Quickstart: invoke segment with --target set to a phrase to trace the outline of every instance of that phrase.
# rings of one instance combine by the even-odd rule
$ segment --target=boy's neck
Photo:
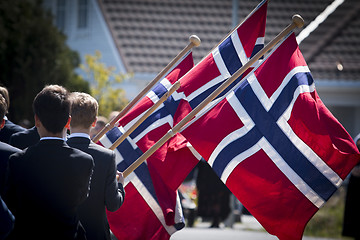
[[[90,135],[90,130],[91,128],[76,127],[72,127],[70,124],[70,132],[71,134],[76,133],[84,133]]]
[[[50,132],[43,127],[37,127],[37,128],[40,138],[47,137],[53,137],[64,138],[66,135],[66,130],[65,128],[62,132],[56,133],[54,133]]]

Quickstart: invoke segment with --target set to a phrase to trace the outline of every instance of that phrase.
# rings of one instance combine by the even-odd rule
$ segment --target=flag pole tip
[[[296,27],[300,28],[303,27],[304,23],[304,19],[298,14],[294,14],[296,15],[293,15],[292,19],[293,23],[297,26]]]
[[[201,41],[199,37],[195,35],[192,35],[189,37],[189,41],[194,44],[194,46],[198,47],[201,43]]]

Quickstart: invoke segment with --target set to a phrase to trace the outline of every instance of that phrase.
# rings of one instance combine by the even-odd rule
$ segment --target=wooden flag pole
[[[180,81],[176,81],[168,91],[154,104],[151,108],[147,110],[145,114],[139,119],[122,135],[111,145],[109,149],[113,150],[123,142],[139,125],[156,109],[165,101],[170,97],[172,93],[173,93],[181,86]]]
[[[107,123],[105,127],[91,140],[94,142],[98,142],[101,138],[107,132],[114,127],[115,123],[121,118],[151,89],[169,70],[175,65],[177,61],[181,59],[191,48],[199,46],[201,42],[200,38],[195,35],[191,35],[189,38],[190,43],[164,68],[134,99],[130,102],[128,104],[121,112]]]
[[[202,102],[186,116],[176,125],[171,129],[158,141],[150,148],[140,157],[134,162],[123,172],[123,176],[126,177],[145,161],[148,158],[159,148],[167,141],[177,133],[188,122],[197,114],[208,104],[214,99],[242,74],[267,52],[275,46],[281,39],[287,35],[296,27],[301,28],[304,24],[303,18],[299,15],[294,15],[292,18],[292,23],[290,24],[270,42],[239,69],[227,80],[211,94]]]
[[[143,117],[137,121],[136,126],[136,127],[134,127],[135,125],[132,127],[127,131],[118,139],[112,144],[109,149],[113,150],[123,142],[126,138],[128,136],[135,130],[137,126],[139,126],[146,118]],[[244,20],[235,27],[218,43],[209,53],[211,52],[217,47],[227,38],[247,19],[263,4],[267,1],[270,1],[268,0],[263,0],[262,2],[258,4],[258,5]],[[157,108],[152,108],[154,109],[149,109],[148,113],[147,111],[147,116],[148,116]],[[113,126],[109,126],[110,130]],[[163,102],[161,102],[157,105],[159,105]],[[118,121],[120,118],[120,117],[116,120]],[[169,97],[171,95],[170,93]],[[165,98],[164,101],[166,100]]]
[[[109,149],[113,150],[123,142],[146,118],[144,116],[140,119],[128,130],[119,138],[111,145]],[[235,27],[209,52],[211,52],[218,46],[228,37],[247,19],[263,4],[267,1],[270,1],[268,0],[264,0],[260,3],[259,3],[257,7],[240,23]],[[147,111],[146,116],[150,116],[150,114],[157,108],[153,106],[154,108],[148,110],[148,113]],[[161,103],[166,100],[166,97],[163,101],[159,100],[160,101],[158,105],[157,106],[161,104]],[[107,131],[109,130],[115,126],[113,124],[112,126],[108,126],[109,129]],[[122,116],[118,118],[114,123],[119,120]],[[95,141],[97,139],[94,139],[94,143]],[[199,39],[199,43],[200,45],[200,41]],[[176,91],[178,88],[174,90]],[[149,88],[147,91],[150,90]],[[192,37],[191,35],[190,39]],[[171,95],[170,93],[169,97]],[[102,134],[101,137],[103,136]],[[97,137],[96,135],[95,138]]]

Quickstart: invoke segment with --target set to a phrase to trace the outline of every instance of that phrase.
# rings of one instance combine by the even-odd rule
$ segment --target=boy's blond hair
[[[92,124],[96,119],[98,112],[98,103],[95,98],[94,98],[90,95],[86,93],[77,92],[73,92],[72,94],[71,92],[71,119],[70,126],[73,127],[77,127],[90,128]]]

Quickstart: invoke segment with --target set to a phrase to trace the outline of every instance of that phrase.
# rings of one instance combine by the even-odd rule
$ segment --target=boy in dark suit
[[[5,119],[5,124],[0,132],[0,141],[2,142],[9,143],[12,134],[26,130],[26,129],[10,121],[6,116],[7,113],[10,106],[10,102],[9,93],[7,89],[7,88],[0,86],[0,96],[1,94],[4,98],[7,106],[5,114],[3,117],[4,121]]]
[[[0,141],[0,223],[1,221],[0,228],[0,239],[4,239],[10,233],[13,228],[14,224],[14,217],[5,204],[2,199],[3,192],[5,187],[5,179],[6,171],[8,163],[9,156],[14,153],[19,152],[20,150]],[[5,123],[4,117],[7,110],[7,105],[4,97],[0,94],[0,130],[2,129]]]
[[[123,204],[125,193],[123,188],[124,180],[122,173],[116,171],[115,153],[112,151],[92,142],[89,135],[91,128],[95,126],[98,112],[98,103],[90,94],[76,92],[71,94],[72,105],[71,112],[70,135],[67,141],[68,145],[72,147],[77,148],[91,155],[94,159],[95,165],[88,199],[79,207],[79,217],[85,229],[88,240],[95,239],[110,239],[109,225],[107,220],[105,208],[110,211],[115,211]]]
[[[33,106],[35,117],[35,124],[41,138],[39,142],[23,151],[15,154],[10,157],[9,163],[6,199],[9,208],[15,216],[15,227],[9,237],[17,239],[85,239],[85,234],[77,216],[77,208],[87,197],[89,189],[89,183],[94,163],[91,156],[83,152],[68,146],[64,139],[66,131],[65,125],[70,122],[70,105],[69,92],[63,87],[56,85],[51,85],[45,87],[34,99]]]
[[[1,141],[0,142],[0,195],[3,195],[5,187],[5,181],[6,171],[8,163],[9,158],[13,153],[20,152],[20,149],[14,147],[8,144]],[[3,118],[5,115],[7,111],[7,104],[5,99],[1,94],[0,97],[0,132],[4,125],[5,125],[5,121]]]
[[[35,126],[31,128],[24,130],[25,131],[15,133],[11,135],[10,139],[9,144],[22,150],[28,147],[36,144],[40,139],[40,137],[38,133],[37,129]]]

